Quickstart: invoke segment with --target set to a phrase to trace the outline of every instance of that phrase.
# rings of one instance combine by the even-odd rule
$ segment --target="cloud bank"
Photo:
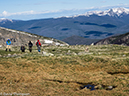
[[[10,13],[6,11],[4,11],[0,14],[0,18],[16,19],[25,20],[35,19],[46,18],[52,18],[64,16],[71,16],[81,14],[83,14],[89,11],[102,10],[106,10],[112,8],[122,7],[129,8],[129,5],[121,4],[114,6],[108,6],[94,7],[82,9],[76,9],[62,10],[45,11],[40,12],[36,12],[32,10],[30,11],[18,12],[14,13]]]

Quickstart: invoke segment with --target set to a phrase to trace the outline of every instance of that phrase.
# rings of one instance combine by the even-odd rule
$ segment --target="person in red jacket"
[[[41,45],[41,44],[39,40],[37,40],[36,45],[39,53],[41,49],[41,47],[40,49]]]

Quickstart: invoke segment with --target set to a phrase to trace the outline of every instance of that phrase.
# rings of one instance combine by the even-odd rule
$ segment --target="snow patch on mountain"
[[[87,16],[88,17],[92,15],[102,16],[106,16],[107,14],[107,16],[118,17],[122,17],[124,15],[128,15],[129,13],[129,9],[125,8],[114,8],[104,11],[91,11],[84,13],[86,14],[81,14],[73,16],[65,16],[56,18],[54,19],[62,18],[66,17],[64,18],[73,18],[81,16]]]
[[[0,23],[2,24],[6,24],[4,23],[9,22],[13,23],[13,20],[4,18],[0,18]]]
[[[44,39],[44,43],[47,43],[50,44],[54,42],[51,40]]]
[[[5,21],[3,22],[8,21],[13,22],[13,20],[4,18],[0,18],[0,22],[2,22]]]
[[[129,14],[129,9],[123,8],[113,8],[105,11],[91,11],[84,14],[81,16],[88,16],[89,17],[91,15],[106,16],[104,15],[113,16],[121,16],[122,18],[122,15],[126,15]],[[80,16],[79,14],[78,16]],[[76,17],[77,17],[77,16],[76,15]]]

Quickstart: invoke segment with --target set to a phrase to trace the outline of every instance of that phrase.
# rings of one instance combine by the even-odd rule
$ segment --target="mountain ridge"
[[[102,39],[115,35],[119,34],[123,34],[127,32],[129,32],[129,22],[128,24],[129,16],[129,9],[121,8],[117,8],[115,9],[110,9],[102,12],[98,11],[98,15],[96,15],[93,11],[94,14],[92,14],[88,16],[82,15],[71,17],[50,18],[46,19],[41,19],[25,21],[18,21],[11,23],[12,22],[7,22],[3,24],[0,23],[0,26],[12,29],[19,30],[31,33],[37,34],[42,36],[54,38],[59,40],[63,40],[74,35],[90,39]],[[102,17],[102,13],[106,15],[104,15]],[[110,15],[108,14],[109,12],[110,14]],[[101,16],[99,15],[100,13],[101,15]]]
[[[46,44],[50,45],[48,44],[55,45],[59,45],[63,46],[68,45],[68,44],[62,41],[57,40],[52,38],[45,37],[34,34],[31,34],[26,32],[15,30],[5,28],[1,27],[0,28],[0,42],[1,46],[5,46],[5,43],[7,39],[10,39],[12,43],[11,45],[13,46],[17,46],[26,45],[27,46],[29,41],[31,41],[35,44],[33,45],[36,46],[35,43],[38,41],[36,40],[40,40],[41,44]]]
[[[123,34],[109,37],[101,40],[97,42],[95,42],[95,45],[103,45],[112,44],[125,45],[129,46],[129,32],[124,34]]]
[[[58,17],[55,19],[60,18],[64,18],[62,17],[71,18],[71,17],[74,18],[80,16],[88,16],[88,17],[92,15],[105,16],[105,15],[112,16],[118,16],[118,17],[124,14],[126,15],[129,14],[129,9],[121,7],[117,7],[119,8],[113,8],[103,11],[89,11],[84,14],[82,14],[71,16],[66,16]]]

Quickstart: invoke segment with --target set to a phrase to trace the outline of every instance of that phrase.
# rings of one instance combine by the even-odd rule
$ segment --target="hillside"
[[[0,48],[0,95],[4,96],[5,95],[10,95],[14,96],[17,95],[22,96],[20,95],[39,96],[128,96],[129,92],[129,56],[129,47],[125,46],[113,45],[103,45],[87,46],[83,45],[84,46],[77,45],[79,46],[45,46],[41,48],[41,51],[42,52],[38,53],[35,45],[33,48],[33,50],[31,54],[28,50],[24,53],[18,51],[19,47],[13,47],[11,48],[15,51],[9,52],[5,52],[5,47]],[[84,50],[88,47],[90,49],[88,50]],[[47,53],[52,54],[54,55],[47,55]]]
[[[9,19],[8,22],[4,22],[0,23],[0,26],[17,30],[19,30],[31,33],[37,34],[42,36],[54,38],[59,40],[63,40],[74,35],[90,39],[103,39],[109,37],[113,35],[119,34],[123,34],[127,32],[129,32],[129,22],[128,24],[129,16],[129,10],[124,8],[115,8],[104,11],[100,11],[86,12],[85,14],[75,15],[77,16],[65,17],[55,18],[41,19],[25,21],[18,21],[12,20],[12,22],[11,23]]]
[[[97,41],[99,41],[99,39],[90,39],[78,36],[74,36],[76,35],[69,37],[62,40],[63,41],[69,44],[70,45],[89,45],[96,42]]]
[[[36,41],[39,39],[42,44],[46,44],[57,45],[62,45],[60,44],[64,45],[68,45],[67,44],[61,41],[51,38],[41,36],[34,34],[29,33],[21,31],[9,29],[1,27],[0,28],[0,45],[5,46],[5,43],[8,38],[11,40],[12,44],[10,45],[15,46],[28,45],[28,42],[31,41],[34,43],[35,46]]]
[[[129,31],[128,33],[120,35],[114,36],[108,37],[110,38],[103,39],[95,43],[96,45],[109,44],[115,44],[124,45],[128,45],[129,47]]]

